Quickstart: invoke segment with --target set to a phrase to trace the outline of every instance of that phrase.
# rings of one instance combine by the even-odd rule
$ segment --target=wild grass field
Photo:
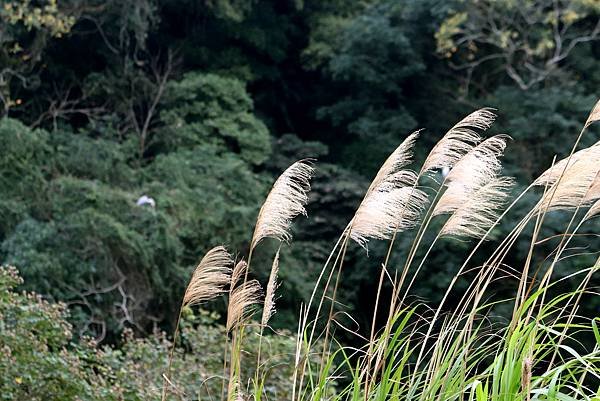
[[[600,396],[600,318],[578,315],[581,304],[598,293],[589,285],[600,264],[582,265],[571,276],[580,284],[565,292],[556,291],[563,280],[552,275],[562,259],[579,257],[570,246],[582,226],[592,224],[600,212],[600,146],[577,147],[589,126],[600,119],[600,101],[586,120],[567,157],[556,161],[523,192],[511,197],[512,179],[502,175],[501,158],[511,137],[504,135],[484,136],[497,115],[490,109],[477,110],[450,128],[418,167],[413,165],[412,150],[420,132],[409,135],[382,164],[354,215],[325,260],[311,296],[299,311],[297,333],[273,331],[268,324],[276,309],[279,283],[278,272],[286,268],[279,251],[275,252],[266,289],[250,276],[253,252],[265,241],[275,241],[282,248],[293,242],[291,228],[294,218],[306,214],[311,178],[319,163],[308,159],[293,163],[276,181],[259,211],[247,257],[235,256],[224,246],[216,246],[203,256],[186,287],[171,342],[163,334],[151,339],[137,339],[126,332],[122,348],[98,347],[91,339],[73,344],[63,305],[49,303],[34,294],[16,292],[12,289],[22,281],[14,268],[2,267],[0,304],[3,382],[3,399],[41,399],[40,394],[51,394],[55,399],[176,400],[433,400],[445,401],[456,400],[597,400]],[[385,241],[389,247],[385,260],[371,260],[379,285],[368,336],[362,336],[336,297],[349,243],[353,240],[367,252],[370,242]],[[433,310],[411,296],[411,290],[437,241],[470,239],[472,245],[439,303]],[[531,190],[539,200],[503,238],[494,238],[494,250],[478,267],[469,262],[507,214]],[[558,212],[570,216],[563,234],[546,239],[539,235],[544,222]],[[388,264],[398,236],[410,236],[413,242],[402,267],[393,270]],[[531,244],[528,256],[518,267],[503,263],[517,239],[524,236]],[[217,317],[196,307],[219,298],[227,302],[225,326],[214,323]],[[492,296],[495,283],[508,277],[516,279],[515,297],[501,300]],[[422,241],[433,219],[444,219],[432,241]],[[501,303],[513,310],[508,319],[498,319],[492,312]],[[472,278],[466,291],[457,292],[453,285],[468,272]],[[537,245],[551,240],[555,250],[539,259]],[[354,336],[359,346],[348,346],[335,337],[340,332]],[[390,282],[393,290],[390,297],[381,297],[382,284]],[[443,308],[450,297],[456,300],[453,310]]]
[[[465,401],[514,400],[600,401],[599,326],[600,104],[600,0],[1,0],[0,11],[0,401],[252,401]]]
[[[409,169],[414,144],[420,132],[409,135],[383,163],[356,211],[325,262],[309,302],[301,307],[293,363],[292,400],[590,400],[599,398],[600,336],[596,319],[583,318],[577,313],[581,300],[595,293],[588,285],[593,274],[600,268],[600,257],[593,266],[583,266],[575,273],[580,285],[571,291],[549,297],[548,292],[557,284],[552,275],[557,264],[568,252],[570,243],[583,224],[591,224],[600,211],[600,146],[578,149],[578,145],[587,128],[600,118],[600,102],[596,103],[566,158],[556,161],[523,192],[510,200],[511,178],[502,175],[501,157],[510,138],[506,135],[482,136],[496,118],[492,109],[478,109],[453,126],[433,148],[417,170]],[[183,296],[182,309],[224,295],[228,301],[221,400],[264,399],[270,371],[278,368],[260,355],[264,332],[275,310],[278,270],[286,267],[276,252],[265,294],[257,281],[248,279],[254,249],[267,237],[285,244],[291,241],[290,226],[294,218],[305,213],[314,166],[311,160],[300,160],[289,167],[274,184],[259,212],[247,260],[234,261],[226,249],[218,246],[207,253],[197,267]],[[335,341],[335,330],[353,331],[337,320],[336,290],[342,275],[347,243],[354,241],[367,250],[371,239],[390,242],[386,259],[374,262],[373,272],[380,277],[370,334],[361,347],[348,347]],[[436,310],[425,310],[417,303],[407,301],[412,286],[435,243],[447,237],[474,239],[478,241],[463,261]],[[471,256],[526,192],[539,189],[539,201],[497,245],[482,266],[470,266]],[[507,275],[519,277],[515,298],[492,302],[509,304],[513,310],[510,320],[492,323],[487,315],[493,303],[486,298],[490,287]],[[556,247],[538,266],[530,264],[538,243],[551,239],[538,236],[547,216],[558,211],[572,216],[562,235],[556,237]],[[397,235],[409,235],[414,239],[403,268],[392,274],[387,266]],[[520,266],[507,266],[503,262],[517,238],[523,235],[529,236],[530,253]],[[460,295],[453,292],[453,284],[469,268],[477,272],[467,290]],[[247,356],[245,343],[249,326],[259,333],[256,360]],[[430,243],[421,243],[433,217],[446,216],[445,223]],[[164,379],[163,401],[170,390],[177,392],[176,376],[171,373],[170,359]],[[381,284],[389,279],[394,290],[388,303],[379,305]],[[460,297],[454,311],[441,313],[448,296]],[[378,312],[388,315],[383,327],[375,326]],[[244,364],[253,366],[253,376],[241,374]],[[414,257],[421,245],[428,249],[420,259]],[[262,306],[262,317],[253,318]],[[437,173],[445,167],[441,179]]]

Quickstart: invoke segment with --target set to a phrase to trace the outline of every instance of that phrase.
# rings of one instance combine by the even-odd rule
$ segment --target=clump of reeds
[[[168,385],[170,381],[169,377],[173,358],[173,354],[175,347],[183,307],[187,306],[196,305],[210,300],[224,293],[226,286],[230,283],[232,270],[231,267],[233,261],[231,256],[225,248],[221,246],[217,246],[206,253],[193,272],[192,277],[186,289],[178,315],[176,322],[173,343],[168,360],[168,365],[164,379],[163,387],[162,400],[166,400]]]
[[[561,400],[592,399],[597,393],[587,385],[600,379],[600,335],[595,321],[574,324],[578,305],[594,273],[600,269],[600,259],[567,278],[584,277],[575,291],[548,301],[545,294],[556,282],[551,281],[554,268],[581,226],[600,213],[600,149],[597,145],[577,151],[577,146],[585,130],[600,118],[600,102],[593,107],[569,156],[553,165],[520,194],[506,208],[514,183],[513,179],[502,175],[501,157],[507,144],[507,135],[497,135],[484,139],[483,134],[494,123],[495,115],[490,109],[478,109],[453,126],[432,149],[416,172],[409,169],[419,132],[409,135],[383,164],[367,189],[363,199],[325,263],[308,304],[301,307],[294,367],[292,401],[349,400],[450,401],[467,399],[481,401],[557,399]],[[261,285],[255,280],[247,278],[253,250],[265,237],[288,243],[292,220],[305,211],[314,166],[308,161],[299,161],[288,168],[277,180],[260,210],[249,248],[248,263],[241,261],[231,270],[231,256],[222,248],[213,248],[199,264],[186,291],[182,305],[195,305],[227,292],[229,298],[225,342],[232,337],[227,399],[244,399],[249,392],[259,401],[263,395],[265,376],[261,376],[261,346],[265,330],[274,312],[281,250],[274,255],[259,322],[259,343],[253,392],[245,389],[241,375],[244,329],[250,324],[262,296]],[[341,278],[344,259],[350,240],[365,248],[371,240],[389,241],[388,251],[381,267],[371,333],[363,347],[333,347],[330,339],[337,286]],[[446,237],[478,241],[452,279],[439,305],[423,317],[419,307],[407,306],[404,302],[435,244]],[[501,242],[481,266],[468,266],[473,256],[503,218],[526,193],[536,187],[543,188],[536,204]],[[513,315],[509,323],[499,328],[489,325],[483,316],[496,303],[484,304],[490,285],[507,276],[515,278],[517,285]],[[529,269],[538,244],[545,241],[538,238],[548,211],[572,213],[571,219],[553,252],[542,260],[538,269],[546,267],[545,274],[530,276]],[[532,224],[530,250],[520,272],[508,271],[504,261],[519,236]],[[387,266],[398,233],[414,236],[398,279]],[[468,270],[473,271],[474,277],[465,293],[455,301],[456,307],[447,316],[442,312],[457,280]],[[378,331],[375,326],[381,288],[386,276],[393,286],[385,325]],[[598,343],[590,350],[563,345],[563,341],[580,330],[592,331]],[[424,252],[418,252],[433,219],[440,219],[439,228]],[[449,172],[432,188],[419,183],[425,176],[434,177],[441,168]],[[343,376],[348,385],[337,389],[330,386]],[[327,296],[330,303],[329,315],[322,315],[321,310]],[[318,320],[327,318],[323,331],[317,330]],[[313,305],[320,284],[322,293],[321,299]],[[321,341],[320,351],[314,346]]]
[[[224,385],[222,397],[225,397],[225,386],[228,390],[227,399],[244,399],[244,389],[242,388],[241,365],[245,328],[251,321],[255,311],[255,306],[261,302],[262,290],[260,283],[256,279],[249,280],[248,276],[253,252],[259,243],[266,238],[272,238],[282,242],[288,242],[291,238],[290,228],[294,218],[301,214],[306,215],[305,205],[308,201],[308,193],[310,189],[310,181],[314,173],[312,160],[299,160],[286,169],[274,183],[259,212],[249,248],[248,262],[241,260],[231,269],[233,262],[231,255],[222,247],[217,247],[208,252],[196,268],[185,292],[176,325],[173,343],[163,387],[163,401],[167,397],[170,371],[182,308],[206,302],[220,295],[228,293],[228,304],[225,328],[224,371],[229,367],[228,384]],[[277,276],[279,268],[279,249],[274,260],[267,288],[261,322],[260,337],[275,311],[275,293],[277,286]],[[228,365],[229,335],[232,339]],[[259,347],[258,366],[260,363],[260,345]]]
[[[227,312],[226,329],[229,333],[246,322],[250,318],[251,314],[250,308],[260,302],[261,288],[260,283],[256,280],[250,280],[245,282],[241,282],[241,274],[246,272],[240,272],[238,277],[232,277]],[[248,267],[244,261],[237,264],[244,270]]]

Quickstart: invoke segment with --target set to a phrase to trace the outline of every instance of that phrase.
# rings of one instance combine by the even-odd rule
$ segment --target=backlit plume
[[[229,332],[235,328],[248,318],[251,306],[260,303],[261,287],[257,280],[243,281],[242,278],[246,274],[247,264],[245,261],[240,261],[235,267],[231,276],[229,295],[229,300],[227,312],[226,330]]]
[[[586,220],[591,218],[600,214],[600,200],[598,200],[592,205],[586,214],[584,218]]]
[[[584,204],[589,204],[600,198],[600,172],[598,172],[595,178],[583,199]]]
[[[218,246],[207,252],[196,268],[184,295],[183,305],[193,305],[207,301],[221,294],[225,291],[225,287],[229,284],[231,276],[231,266],[233,263],[231,256],[224,247]]]
[[[415,132],[407,137],[403,142],[390,156],[380,168],[355,214],[350,226],[350,237],[360,245],[366,248],[369,239],[390,239],[394,232],[405,230],[415,226],[427,201],[427,195],[416,187],[418,177],[416,173],[410,170],[400,170],[411,162],[412,149],[419,132]]]
[[[467,197],[462,205],[456,209],[446,222],[440,232],[441,235],[445,236],[449,235],[479,238],[483,237],[491,226],[496,222],[505,203],[508,197],[509,191],[514,184],[514,179],[507,177],[495,177],[472,193]]]
[[[509,137],[502,135],[498,135],[489,138],[473,148],[456,163],[447,176],[445,180],[446,189],[440,198],[434,210],[433,215],[445,214],[453,212],[470,199],[471,194],[497,177],[502,167],[499,158],[503,153],[506,146],[506,139]]]
[[[542,210],[554,210],[571,209],[590,205],[593,201],[597,200],[600,195],[597,190],[597,181],[600,170],[600,146],[595,146],[578,152],[579,157],[566,168],[559,176],[560,178],[546,191],[536,207]]]
[[[600,120],[600,100],[597,101],[597,102],[590,113],[586,122],[584,126],[586,128],[593,124],[595,122]]]
[[[585,221],[586,220],[599,214],[600,214],[600,171],[595,179],[584,198],[584,203],[588,204],[592,204],[590,208],[584,217]]]
[[[408,136],[389,156],[380,168],[367,191],[367,195],[373,190],[384,182],[389,181],[392,176],[411,163],[413,154],[414,145],[421,131],[416,131]]]
[[[561,176],[565,171],[565,167],[570,167],[582,158],[584,158],[588,152],[594,148],[592,147],[590,148],[586,148],[574,153],[569,157],[563,159],[556,163],[539,176],[533,183],[533,185],[542,186],[549,185],[553,185]],[[597,144],[593,146],[598,146]]]
[[[390,239],[394,232],[401,231],[412,228],[416,225],[428,199],[424,192],[411,186],[406,187],[374,190],[364,201],[356,212],[352,223],[350,237],[365,248],[370,238],[383,240]]]
[[[264,328],[266,326],[269,320],[275,312],[275,292],[278,286],[277,279],[278,274],[279,270],[279,249],[275,256],[273,261],[269,278],[267,285],[262,317],[261,320],[261,324]]]
[[[421,175],[427,172],[445,167],[450,168],[468,152],[481,141],[481,137],[476,130],[485,131],[492,125],[496,116],[489,108],[483,108],[470,114],[451,128],[433,148],[424,162],[421,169],[420,174]]]
[[[276,181],[266,199],[260,210],[251,243],[251,248],[254,249],[261,240],[268,237],[287,242],[291,239],[291,235],[289,231],[290,226],[293,219],[300,214],[306,215],[305,205],[308,201],[308,193],[310,190],[310,180],[315,172],[310,160],[301,160],[296,162],[286,169]]]
[[[237,327],[248,319],[251,313],[250,307],[260,303],[261,287],[257,280],[251,280],[242,283],[232,290],[229,301],[227,314],[226,329],[229,332]]]

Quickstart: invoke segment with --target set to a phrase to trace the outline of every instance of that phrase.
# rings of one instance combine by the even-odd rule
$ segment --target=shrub
[[[142,401],[160,398],[162,386],[161,375],[164,371],[171,344],[162,333],[157,332],[145,338],[136,338],[131,330],[124,330],[120,347],[98,346],[94,341],[85,338],[75,342],[64,304],[50,303],[33,293],[17,292],[15,288],[23,283],[15,267],[0,267],[0,400],[97,400]],[[190,398],[220,397],[222,382],[224,326],[215,323],[219,316],[202,310],[195,314],[188,308],[182,323],[181,346],[176,349],[172,370],[176,378],[173,382]],[[264,341],[263,356],[269,366],[268,373],[269,384],[264,390],[271,399],[289,399],[293,366],[287,362],[294,357],[295,341],[290,332],[282,332],[275,336],[267,336]],[[250,349],[257,350],[258,334],[253,330],[248,336]],[[250,352],[247,359],[256,359],[256,352]],[[254,371],[244,371],[245,377],[252,377]],[[176,394],[171,399],[181,399]]]

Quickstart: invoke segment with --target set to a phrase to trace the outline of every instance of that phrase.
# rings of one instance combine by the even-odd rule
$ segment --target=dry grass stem
[[[483,108],[470,114],[451,128],[433,148],[424,162],[419,175],[444,167],[450,168],[468,152],[482,140],[476,130],[486,131],[492,125],[496,116],[489,108]]]
[[[481,187],[470,195],[466,201],[454,212],[446,222],[440,232],[440,235],[445,236],[451,235],[479,238],[486,234],[487,230],[496,222],[509,195],[510,190],[514,184],[514,179],[507,177],[497,177]]]
[[[262,316],[261,320],[261,324],[264,328],[268,322],[275,312],[275,292],[278,286],[277,278],[279,269],[279,257],[280,251],[278,250],[274,258],[267,286]]]
[[[209,300],[223,293],[225,288],[230,282],[232,260],[231,256],[224,247],[218,246],[207,252],[196,268],[185,292],[183,300],[183,306],[198,304]]]
[[[586,214],[585,217],[586,220],[591,218],[600,214],[600,200],[598,201],[596,201],[590,208]]]
[[[268,237],[287,242],[291,239],[289,228],[293,219],[300,214],[306,215],[306,211],[304,207],[308,201],[308,196],[307,194],[310,190],[310,180],[315,172],[310,160],[301,160],[296,162],[286,169],[276,181],[266,199],[260,210],[251,243],[251,249],[254,249],[261,240]]]
[[[595,122],[600,120],[600,99],[595,105],[590,113],[586,122],[584,126],[586,128],[593,124]]]

